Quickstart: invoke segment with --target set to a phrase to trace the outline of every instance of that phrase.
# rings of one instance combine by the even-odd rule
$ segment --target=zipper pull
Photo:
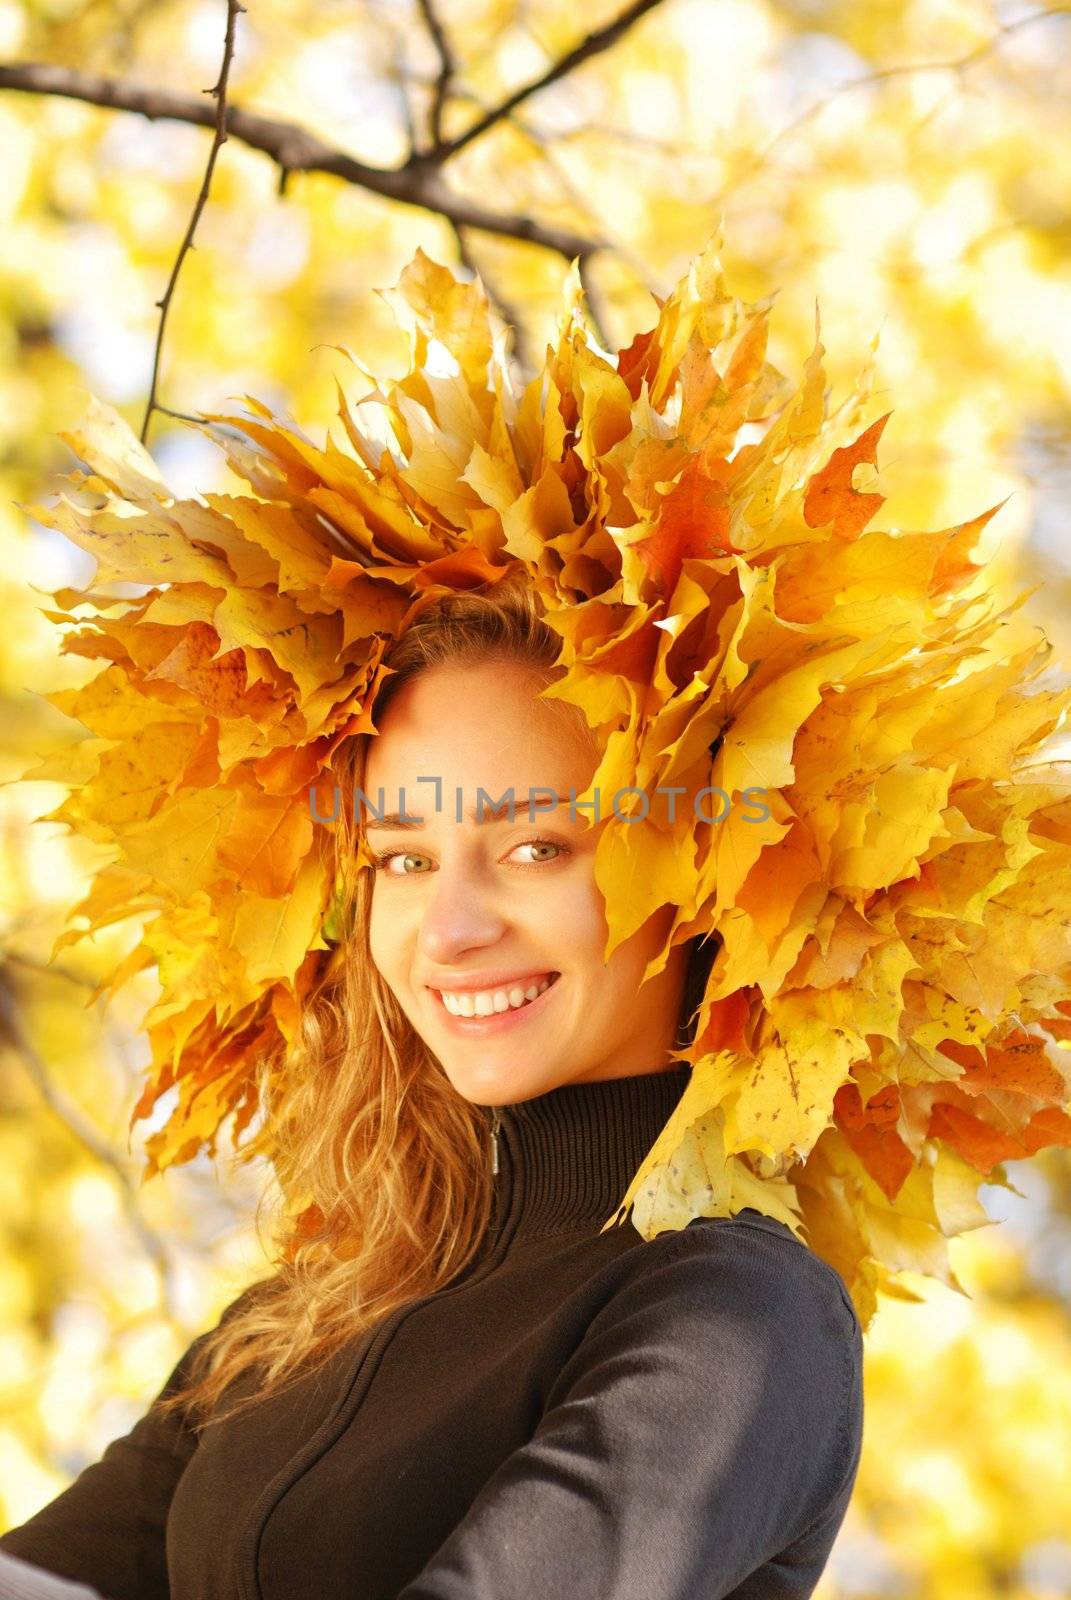
[[[493,1108],[492,1133],[492,1174],[497,1174],[499,1170],[499,1159],[498,1136],[500,1125],[500,1120],[497,1108]]]

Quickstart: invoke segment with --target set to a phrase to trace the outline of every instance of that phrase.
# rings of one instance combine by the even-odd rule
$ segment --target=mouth
[[[520,984],[498,993],[510,996],[510,1002],[505,1009],[491,1011],[485,1014],[464,1015],[450,1009],[450,1004],[457,1005],[457,991],[450,992],[449,1004],[442,991],[433,990],[441,1017],[452,1030],[469,1035],[484,1036],[504,1031],[518,1024],[521,1019],[544,1008],[547,1000],[557,985],[561,972],[551,972],[536,983],[529,983],[524,989]],[[523,999],[516,1005],[512,1003],[513,999],[523,992]],[[529,999],[533,987],[539,992]]]

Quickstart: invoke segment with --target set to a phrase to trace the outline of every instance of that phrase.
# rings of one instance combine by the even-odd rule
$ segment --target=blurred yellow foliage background
[[[527,371],[552,333],[569,260],[531,237],[533,229],[600,243],[584,269],[599,338],[614,349],[654,322],[655,306],[724,217],[724,263],[733,292],[750,301],[777,292],[769,359],[796,380],[813,341],[816,302],[835,399],[852,384],[875,340],[874,414],[894,408],[879,451],[882,527],[947,528],[1008,497],[982,538],[996,587],[1037,586],[1025,613],[1049,632],[1066,675],[1071,645],[1071,7],[970,0],[668,0],[643,6],[557,0],[260,0],[241,17],[228,101],[309,134],[374,173],[402,172],[393,196],[351,176],[289,171],[233,134],[221,148],[209,198],[170,309],[159,396],[171,412],[215,411],[247,393],[285,410],[319,440],[333,415],[341,346],[394,375],[404,362],[393,321],[379,297],[416,250],[483,277]],[[70,91],[103,77],[130,94],[165,93],[211,107],[226,22],[225,0],[0,0],[0,945],[0,1520],[23,1521],[137,1419],[189,1342],[264,1265],[254,1215],[265,1172],[197,1161],[138,1187],[146,1125],[128,1143],[127,1128],[146,1051],[135,1022],[155,994],[145,974],[106,1009],[90,1000],[96,982],[137,940],[121,925],[45,960],[96,855],[38,817],[63,799],[60,785],[12,783],[38,756],[79,733],[40,697],[93,676],[93,664],[59,657],[44,590],[89,579],[94,563],[25,510],[72,461],[55,433],[77,420],[90,389],[139,427],[149,389],[160,300],[202,181],[212,131],[26,87],[29,63],[51,65]],[[1020,1195],[983,1189],[996,1224],[953,1244],[953,1265],[971,1298],[913,1279],[922,1303],[884,1302],[868,1337],[866,1445],[857,1491],[817,1600],[923,1597],[927,1600],[1044,1600],[1071,1592],[1071,1169],[1064,1151],[1007,1167]],[[166,480],[182,493],[233,488],[214,446],[179,419],[157,412],[148,439]],[[405,165],[435,130],[451,142],[627,11],[635,20],[438,163]]]

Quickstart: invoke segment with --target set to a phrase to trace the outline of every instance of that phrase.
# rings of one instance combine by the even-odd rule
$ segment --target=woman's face
[[[476,666],[437,665],[402,686],[384,712],[368,754],[363,790],[376,809],[423,818],[420,827],[383,826],[366,810],[367,843],[377,857],[370,926],[372,959],[407,1017],[460,1094],[479,1105],[508,1104],[529,1099],[566,1083],[622,1077],[676,1067],[667,1057],[675,1038],[687,957],[684,947],[673,947],[664,970],[641,988],[642,974],[671,927],[675,908],[666,905],[604,962],[607,926],[593,868],[597,840],[607,820],[590,829],[583,811],[570,816],[569,788],[581,796],[594,775],[598,758],[583,732],[564,723],[559,708],[536,697],[543,681],[523,665],[487,664]],[[531,1004],[467,1018],[451,1015],[441,991],[503,991],[514,1000],[553,973],[551,986]],[[528,811],[529,789],[561,795],[553,810]],[[495,802],[511,791],[515,801],[513,823],[505,805],[494,815]],[[469,815],[483,789],[483,822]],[[612,796],[602,796],[599,811],[612,813]],[[436,778],[441,782],[441,808],[436,814]]]

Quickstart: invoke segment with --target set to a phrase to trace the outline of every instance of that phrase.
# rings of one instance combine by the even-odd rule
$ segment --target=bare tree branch
[[[443,26],[432,0],[417,0],[427,30],[439,59],[439,70],[434,84],[432,104],[429,113],[429,149],[440,145],[442,138],[442,122],[444,107],[451,92],[456,62]],[[493,283],[488,281],[475,260],[467,230],[462,224],[453,223],[460,262],[482,281],[489,296],[503,321],[513,329],[513,356],[526,373],[529,367],[529,354],[526,330],[520,313]]]
[[[232,105],[225,110],[228,135],[265,154],[285,172],[316,172],[330,175],[388,199],[438,213],[449,221],[546,248],[568,259],[586,257],[608,247],[605,241],[539,223],[529,217],[504,215],[452,191],[436,168],[410,162],[394,169],[373,168],[332,147],[299,126],[260,115]],[[59,96],[110,109],[130,111],[152,120],[165,119],[198,126],[214,126],[213,109],[192,97],[43,63],[0,64],[0,89]]]
[[[606,317],[606,310],[602,295],[592,278],[590,268],[590,261],[586,259],[579,262],[579,272],[589,317],[600,345],[606,350],[612,353],[613,349]]]
[[[442,123],[444,104],[452,96],[468,103],[474,99],[470,91],[455,91],[456,59],[433,0],[417,0],[439,63],[429,116],[429,154],[443,148]],[[478,105],[479,127],[490,127],[496,115],[524,133],[542,158],[553,166],[557,177],[585,218],[585,226],[596,227],[600,237],[634,267],[643,281],[646,273],[635,260],[628,246],[606,234],[604,223],[596,223],[584,198],[580,196],[550,151],[550,140],[517,114],[518,97],[508,108],[498,107],[496,113]],[[514,329],[514,355],[524,371],[530,370],[528,343],[521,315],[496,286],[489,282],[475,260],[465,227],[454,224],[460,259],[473,273],[478,273],[504,321]],[[580,257],[580,268],[590,322],[603,348],[611,349],[604,299],[591,274],[591,257]],[[577,54],[591,55],[598,48],[606,48],[616,35],[611,28],[589,37],[570,57],[574,65]],[[614,28],[624,27],[625,19],[619,19]],[[535,93],[535,84],[524,93]],[[540,79],[539,87],[549,80]]]
[[[628,243],[609,231],[604,220],[595,216],[589,196],[579,191],[557,154],[558,138],[547,135],[524,117],[513,114],[510,119],[512,126],[526,138],[543,161],[554,173],[565,195],[571,200],[587,227],[597,230],[620,261],[632,267],[638,279],[649,292],[656,292],[650,280],[650,272]],[[610,330],[606,300],[592,273],[593,257],[579,259],[579,270],[588,318],[600,346],[612,353],[615,348]],[[661,293],[669,294],[671,285],[666,285]]]
[[[440,164],[482,135],[497,123],[506,119],[517,106],[569,74],[584,62],[612,47],[641,17],[661,4],[663,0],[635,0],[614,21],[594,31],[552,65],[542,76],[519,88],[489,110],[469,128],[451,140],[436,143],[422,159]]]
[[[156,303],[161,313],[157,330],[150,388],[140,434],[141,442],[145,443],[152,415],[155,408],[162,349],[168,314],[180,271],[187,252],[192,248],[195,231],[209,195],[212,177],[219,150],[228,137],[226,126],[226,90],[234,52],[237,17],[246,10],[237,0],[227,0],[227,19],[223,58],[219,78],[209,93],[216,100],[215,131],[200,191],[198,195],[163,297]]]
[[[962,56],[941,61],[902,63],[868,72],[837,86],[819,98],[788,123],[730,179],[722,187],[711,203],[717,206],[732,192],[763,167],[774,150],[843,95],[882,82],[926,72],[952,72],[960,76],[996,51],[1004,38],[1023,28],[1052,17],[1071,15],[1071,5],[1053,5],[999,25],[990,37]]]
[[[279,166],[279,194],[283,194],[292,171],[323,172],[385,197],[438,213],[453,226],[462,263],[477,273],[466,230],[474,229],[537,244],[579,263],[588,297],[588,309],[600,340],[608,349],[606,329],[589,271],[592,255],[611,246],[609,240],[541,224],[526,216],[498,213],[452,192],[441,171],[449,158],[499,123],[509,121],[518,106],[610,47],[663,0],[635,0],[612,22],[586,36],[540,76],[482,113],[466,131],[452,140],[443,139],[443,117],[458,65],[433,0],[417,0],[439,62],[429,117],[429,145],[418,150],[410,127],[410,158],[394,169],[374,169],[331,147],[301,127],[226,104],[226,89],[234,51],[237,16],[246,9],[236,0],[227,0],[227,24],[222,66],[217,84],[209,93],[216,102],[214,110],[188,96],[44,63],[0,64],[0,89],[60,96],[108,108],[215,129],[203,182],[161,301],[150,388],[141,431],[144,444],[154,411],[179,417],[156,399],[168,315],[180,271],[208,198],[218,151],[230,136],[267,155]],[[525,329],[519,314],[491,285],[486,285],[502,317],[514,329],[514,354],[523,369],[529,365]]]
[[[495,284],[490,281],[473,256],[467,230],[461,227],[454,227],[460,260],[473,274],[478,276],[503,322],[511,328],[513,333],[513,356],[526,376],[530,374],[530,351],[526,329],[520,312]]]
[[[434,87],[432,103],[429,114],[429,151],[442,146],[442,121],[445,104],[450,92],[452,80],[456,70],[456,64],[447,36],[431,0],[417,0],[426,27],[439,58],[439,70]]]
[[[404,36],[399,28],[391,28],[390,33],[391,64],[393,73],[393,82],[397,89],[401,115],[405,128],[410,158],[417,149],[418,140],[409,88],[413,80],[408,71],[405,57]]]
[[[7,965],[13,964],[25,967],[42,975],[56,976],[79,987],[92,990],[97,986],[90,978],[76,973],[58,963],[53,964],[27,955],[10,948],[5,948],[2,953],[3,962]]]
[[[167,1314],[174,1319],[177,1313],[173,1263],[165,1243],[146,1220],[140,1209],[136,1184],[127,1164],[51,1079],[48,1070],[23,1029],[13,986],[0,969],[0,1050],[6,1045],[22,1063],[47,1106],[75,1138],[110,1174],[118,1186],[130,1226],[156,1269]]]

